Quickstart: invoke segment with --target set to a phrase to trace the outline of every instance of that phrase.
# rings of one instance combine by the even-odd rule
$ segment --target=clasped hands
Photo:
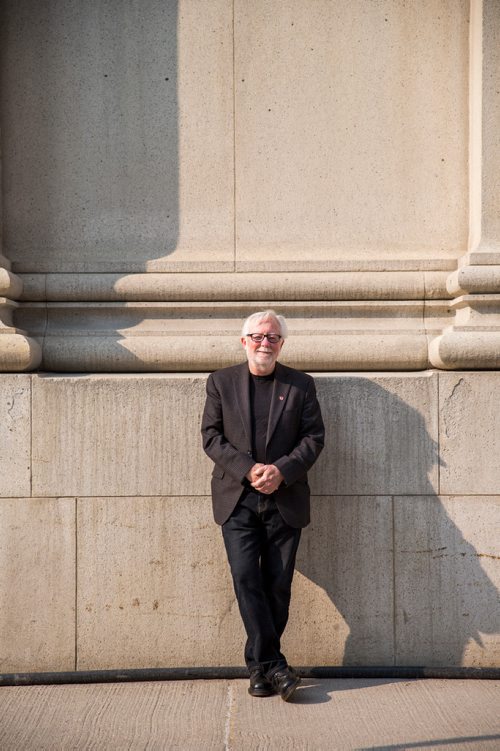
[[[276,491],[281,483],[284,479],[284,477],[277,467],[273,464],[267,465],[260,463],[255,463],[246,476],[254,489],[259,492],[265,494],[271,494]]]

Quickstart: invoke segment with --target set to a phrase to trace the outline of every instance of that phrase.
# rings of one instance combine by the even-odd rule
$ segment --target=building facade
[[[313,522],[303,535],[286,649],[294,665],[500,665],[500,549],[500,0],[216,0],[89,0],[3,0],[1,34],[2,244],[0,262],[0,593],[9,606],[0,613],[0,672],[197,665],[239,665],[242,634],[222,544],[210,507],[210,463],[201,450],[199,428],[207,371],[241,361],[239,324],[252,311],[271,307],[288,317],[290,332],[282,361],[315,374],[327,428],[327,447],[312,474]]]

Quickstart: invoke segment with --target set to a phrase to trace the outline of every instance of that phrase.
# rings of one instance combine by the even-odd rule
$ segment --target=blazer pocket
[[[224,477],[225,471],[221,468],[219,466],[215,466],[212,473],[212,477],[218,478],[221,479]]]

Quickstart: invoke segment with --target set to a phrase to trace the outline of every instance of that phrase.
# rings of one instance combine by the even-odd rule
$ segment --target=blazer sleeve
[[[206,400],[202,420],[201,432],[204,452],[221,468],[242,483],[247,473],[256,462],[249,453],[239,450],[228,441],[224,433],[224,416],[221,396],[212,374],[207,378],[206,391]]]
[[[273,462],[283,475],[286,485],[290,485],[298,480],[303,479],[307,472],[313,465],[324,447],[325,430],[320,407],[316,394],[315,382],[311,376],[304,401],[299,433],[296,445],[290,453],[278,459]]]

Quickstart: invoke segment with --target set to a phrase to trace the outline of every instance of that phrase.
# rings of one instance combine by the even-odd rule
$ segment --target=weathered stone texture
[[[27,303],[18,312],[17,321],[43,343],[43,369],[55,372],[203,372],[238,363],[243,355],[239,341],[242,321],[258,307],[268,307],[268,302],[184,302],[71,302]],[[313,301],[305,302],[286,301],[272,303],[275,311],[287,317],[291,334],[283,354],[284,361],[296,368],[320,371],[424,370],[428,363],[428,338],[423,301],[362,300],[346,301]]]
[[[79,578],[78,609],[78,665],[81,670],[98,667],[242,664],[244,636],[219,530],[212,520],[209,498],[132,498],[98,499],[82,498],[78,500]],[[285,648],[293,664],[391,664],[393,660],[392,618],[392,506],[389,498],[313,498],[313,525],[305,534],[298,562],[291,626],[286,636]]]
[[[438,480],[437,374],[428,372],[424,374],[372,375],[317,375],[316,381],[327,428],[326,447],[311,475],[311,486],[315,494],[375,495],[416,493],[425,495],[437,490]]]
[[[441,461],[440,474],[440,492],[445,494],[476,495],[500,494],[500,373],[491,372],[475,373],[463,373],[443,373],[439,374],[440,442]]]
[[[236,191],[237,267],[243,271],[258,266],[271,271],[285,265],[296,270],[327,269],[340,258],[440,258],[460,255],[467,238],[467,80],[469,3],[426,0],[416,3],[305,2],[301,0],[284,0],[271,9],[265,0],[235,2]]]
[[[233,267],[234,233],[232,6],[225,0],[205,2],[145,0],[139,6],[114,1],[103,5],[54,0],[50,5],[5,3],[5,27],[2,102],[5,240],[17,271],[71,271],[222,270]]]
[[[500,249],[500,101],[498,94],[498,83],[500,79],[500,6],[498,0],[484,0],[483,5],[483,90],[482,95],[483,114],[482,143],[483,151],[482,174],[482,207],[483,239],[484,251],[493,246],[498,253]]]
[[[27,375],[0,375],[0,497],[30,496],[31,492],[31,480],[30,476],[31,462],[31,378]]]
[[[395,497],[394,528],[395,552],[395,592],[396,664],[492,666],[500,664],[500,591],[500,497]]]
[[[0,500],[0,597],[2,604],[0,611],[0,672],[66,671],[75,669],[75,500],[66,498],[53,499],[45,498],[11,498]]]
[[[78,669],[157,666],[190,666],[194,665],[241,664],[244,634],[234,596],[220,532],[212,519],[210,498],[171,497],[167,498],[78,498]]]
[[[33,376],[33,495],[130,496],[204,494],[209,492],[209,461],[203,454],[199,429],[204,399],[204,378],[185,376],[72,376]]]
[[[33,495],[192,495],[209,493],[209,461],[202,452],[199,426],[204,400],[205,376],[136,376],[35,376],[33,384]],[[317,376],[318,392],[327,425],[327,447],[311,475],[312,491],[318,495],[359,495],[405,493],[428,494],[437,488],[437,374],[426,373],[422,375],[380,376]]]
[[[329,665],[346,664],[353,665],[394,664],[393,635],[392,500],[388,497],[348,496],[312,497],[312,523],[303,533],[297,559],[289,626],[285,634],[284,650],[292,664],[307,665],[318,664]]]
[[[0,620],[2,637],[7,643],[5,670],[70,669],[74,663],[75,615],[73,611],[77,581],[77,660],[79,669],[153,666],[241,664],[244,638],[219,530],[213,521],[209,495],[210,461],[203,455],[199,431],[206,375],[164,375],[53,376],[2,376],[6,428],[9,409],[19,410],[20,435],[4,434],[6,468],[20,455],[30,462],[29,381],[33,387],[33,492],[40,498],[1,500],[2,594],[10,604]],[[316,374],[316,383],[327,429],[327,445],[312,473],[312,525],[304,531],[297,562],[291,620],[283,643],[292,664],[389,664],[494,665],[500,663],[498,632],[498,530],[500,474],[497,408],[500,377],[497,373],[425,373],[413,374]],[[28,469],[12,482],[8,493],[29,483]],[[78,493],[76,534],[73,499],[57,498]],[[75,534],[78,540],[77,577],[75,573]]]
[[[87,302],[92,301],[112,302],[189,302],[210,301],[214,302],[287,300],[291,301],[360,300],[418,300],[447,298],[446,281],[449,274],[445,271],[384,271],[290,272],[282,270],[275,273],[173,273],[121,274],[99,273],[46,273],[20,274],[23,301]],[[13,276],[0,267],[0,294],[5,294],[1,284],[9,285]]]

